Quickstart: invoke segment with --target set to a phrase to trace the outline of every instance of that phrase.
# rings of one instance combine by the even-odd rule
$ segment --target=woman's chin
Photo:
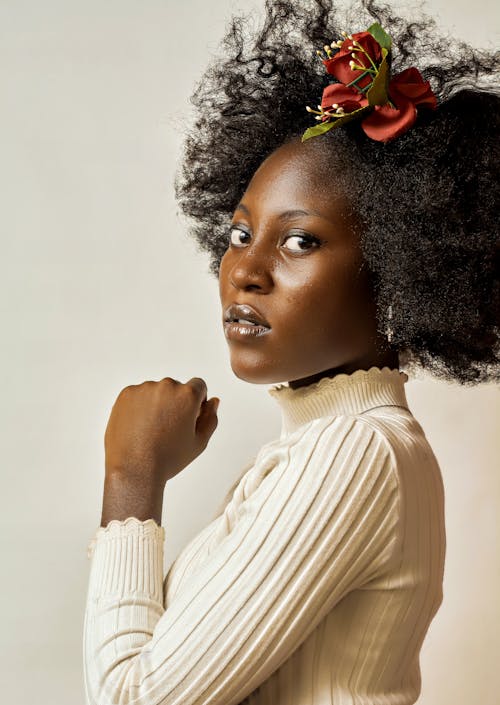
[[[268,380],[265,376],[263,377],[261,373],[254,371],[247,371],[235,370],[233,367],[233,372],[237,378],[243,381],[253,384],[271,384],[273,380]]]
[[[260,366],[244,365],[231,361],[231,367],[234,375],[241,380],[253,384],[272,384],[284,381],[284,378],[278,379],[280,376],[275,370],[267,369]]]

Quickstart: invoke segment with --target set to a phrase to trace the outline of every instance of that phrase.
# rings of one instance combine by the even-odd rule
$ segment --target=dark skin
[[[292,388],[310,384],[324,377],[376,366],[398,368],[398,353],[388,349],[386,339],[377,334],[376,306],[370,275],[364,264],[355,229],[345,214],[347,210],[345,198],[333,188],[331,182],[312,156],[307,144],[296,141],[283,146],[266,159],[254,175],[234,213],[228,248],[222,259],[219,274],[219,288],[223,309],[232,302],[253,304],[264,316],[272,328],[269,335],[229,341],[232,371],[240,378],[253,383],[273,383],[287,380]],[[298,210],[311,213],[299,215]]]
[[[355,229],[345,214],[347,203],[315,161],[307,144],[297,140],[278,148],[256,171],[233,215],[227,249],[222,259],[219,274],[219,288],[222,311],[232,302],[253,304],[269,322],[270,330],[265,336],[248,338],[243,341],[228,340],[232,369],[240,379],[259,384],[287,381],[294,388],[310,384],[324,377],[376,366],[398,368],[398,355],[377,332],[375,300],[370,275],[364,264]],[[152,518],[161,526],[163,493],[166,482],[187,467],[206,447],[217,425],[217,397],[207,398],[207,388],[203,379],[195,377],[184,384],[167,376],[158,382],[150,381],[128,386],[119,393],[112,410],[105,433],[105,476],[101,525],[134,516],[143,521]]]

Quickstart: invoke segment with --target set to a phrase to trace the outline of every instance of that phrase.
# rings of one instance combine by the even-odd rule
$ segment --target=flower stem
[[[353,41],[353,45],[360,48],[354,50],[362,51],[367,57],[376,73],[378,73],[378,69],[376,65],[373,61],[368,53],[361,46],[357,41]]]
[[[353,85],[361,92],[366,92],[361,88],[355,84],[365,76],[372,72],[368,69],[362,73],[358,76],[352,81],[350,83],[346,84],[346,87],[349,87]],[[372,85],[370,84],[365,88],[367,89]]]
[[[351,70],[359,70],[364,71],[365,75],[367,73],[371,73],[376,75],[378,72],[375,68],[375,70],[368,67],[363,66],[365,65],[360,65],[354,64],[354,65]]]

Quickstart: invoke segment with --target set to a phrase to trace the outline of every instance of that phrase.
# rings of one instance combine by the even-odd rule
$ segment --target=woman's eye
[[[304,234],[295,234],[287,237],[285,241],[287,244],[287,249],[297,252],[309,250],[316,246],[317,247],[320,243],[319,239],[313,236],[308,235]],[[288,243],[293,243],[295,239],[296,246],[288,246]]]
[[[318,238],[304,233],[288,234],[283,243],[285,248],[292,252],[305,252],[319,246],[321,242]],[[242,247],[249,243],[251,238],[251,234],[240,227],[232,226],[229,229],[229,244],[236,247]]]
[[[229,228],[229,240],[231,245],[240,246],[246,243],[241,240],[242,235],[246,238],[250,237],[248,233],[240,228],[234,227]]]

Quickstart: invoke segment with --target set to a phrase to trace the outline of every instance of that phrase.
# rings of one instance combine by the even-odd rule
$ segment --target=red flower
[[[372,68],[369,58],[352,43],[355,39],[374,62],[377,67],[382,59],[381,48],[379,44],[369,32],[365,31],[352,34],[352,39],[346,38],[343,42],[338,52],[331,58],[323,61],[327,72],[336,77],[342,84],[348,84],[361,75],[362,71],[358,69],[354,70],[349,67],[350,61],[355,61],[356,64],[368,68]],[[355,84],[361,88],[369,85],[373,78],[373,75],[367,74]],[[351,55],[354,49],[349,49],[348,46],[354,46],[355,56],[355,60]]]
[[[340,83],[334,83],[329,85],[324,89],[322,97],[321,106],[324,111],[331,110],[335,113],[336,109],[332,107],[334,103],[339,108],[343,108],[344,113],[349,113],[362,107],[368,105],[368,100],[364,95],[352,87],[346,86]],[[329,119],[329,115],[323,115],[323,122]]]
[[[386,142],[406,132],[416,122],[418,105],[433,109],[437,108],[437,99],[432,90],[429,81],[425,81],[417,68],[411,67],[391,77],[390,72],[390,62],[391,38],[377,22],[366,31],[353,34],[349,37],[343,32],[345,39],[323,48],[329,58],[322,60],[328,74],[333,76],[340,82],[331,84],[324,89],[319,112],[307,106],[307,110],[317,115],[316,119],[323,121],[320,125],[308,128],[302,137],[303,141],[346,123],[352,119],[361,118],[361,126],[367,136],[374,140]],[[333,56],[331,49],[336,47],[339,51]],[[354,70],[350,65],[356,65],[361,67]]]
[[[437,106],[437,100],[430,87],[429,81],[424,81],[419,71],[413,66],[395,75],[389,82],[388,93],[391,101],[396,107],[392,107],[388,104],[374,106],[373,112],[362,121],[361,125],[366,134],[372,139],[385,142],[397,137],[407,131],[415,122],[417,115],[416,105],[424,105],[435,110]]]

